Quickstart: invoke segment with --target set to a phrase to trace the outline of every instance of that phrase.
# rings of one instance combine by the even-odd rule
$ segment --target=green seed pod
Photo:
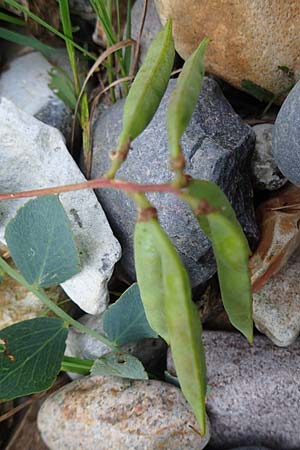
[[[252,296],[250,279],[248,267],[248,253],[241,235],[230,221],[220,213],[212,213],[207,215],[207,219],[209,224],[212,243],[218,269],[218,274],[224,307],[233,326],[243,333],[251,344],[253,340]]]
[[[201,434],[205,434],[206,424],[205,406],[206,384],[206,372],[204,351],[201,338],[202,329],[201,322],[191,297],[191,289],[188,275],[176,250],[156,219],[152,218],[136,225],[136,237],[135,241],[136,267],[142,299],[150,317],[154,308],[149,308],[149,304],[156,293],[155,305],[159,304],[160,314],[165,313],[169,339],[176,371],[183,394],[191,406],[198,421]],[[149,259],[149,242],[151,243],[150,252],[155,249],[155,259]],[[158,266],[160,272],[158,292],[156,290],[158,275],[157,270]],[[154,312],[153,320],[157,319],[157,312]],[[153,272],[155,274],[154,278],[150,279]]]
[[[209,38],[204,38],[198,47],[185,63],[177,81],[176,87],[172,95],[168,106],[167,117],[167,124],[168,138],[171,155],[174,158],[178,157],[181,152],[180,144],[180,140],[190,120],[198,99],[202,86],[204,74],[204,66],[203,61],[206,48],[209,42]]]
[[[248,242],[236,217],[234,210],[231,205],[226,196],[217,185],[211,182],[203,180],[193,180],[188,187],[188,196],[184,197],[192,207],[202,229],[212,242],[214,253],[216,259],[223,303],[230,320],[233,325],[244,334],[251,343],[253,339],[252,298],[250,278],[248,266],[248,260],[250,253]]]
[[[174,44],[172,36],[172,23],[170,18],[162,31],[157,34],[150,46],[144,62],[137,75],[131,87],[125,103],[123,117],[123,126],[121,134],[119,138],[119,148],[136,138],[146,127],[150,122],[158,107],[168,84],[173,65],[175,53]]]
[[[147,319],[152,329],[164,339],[169,344],[169,338],[165,313],[164,298],[164,290],[160,255],[154,244],[151,230],[153,226],[154,219],[151,219],[146,222],[138,222],[135,227],[134,240],[134,249],[136,273],[142,299]]]

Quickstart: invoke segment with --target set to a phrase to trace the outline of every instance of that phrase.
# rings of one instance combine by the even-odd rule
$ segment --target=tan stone
[[[0,330],[12,325],[15,323],[25,320],[32,319],[48,312],[48,311],[42,302],[32,293],[19,283],[7,275],[5,275],[0,283]],[[46,289],[47,295],[56,303],[64,303],[67,298],[62,289],[58,286],[54,286]],[[2,245],[0,245],[0,255],[2,256],[6,251]],[[8,261],[10,265],[14,266],[10,258]],[[64,309],[66,309],[68,305],[64,305]]]
[[[206,64],[207,70],[239,88],[243,79],[248,79],[269,90],[278,93],[289,83],[286,77],[277,67],[284,64],[299,74],[300,66],[300,0],[289,1],[283,0],[155,0],[160,17],[164,24],[169,15],[173,18],[174,33],[176,49],[185,60],[205,35],[212,39],[206,57]]]

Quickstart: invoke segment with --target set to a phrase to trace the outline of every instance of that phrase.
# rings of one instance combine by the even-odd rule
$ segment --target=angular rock
[[[182,139],[182,143],[187,163],[187,172],[196,178],[208,179],[218,184],[226,193],[233,205],[248,237],[252,243],[257,241],[258,233],[253,211],[252,192],[249,167],[254,145],[254,134],[250,127],[244,125],[224,97],[217,83],[209,78],[205,78],[203,89],[188,128]],[[176,246],[190,274],[193,286],[199,285],[208,279],[215,273],[216,267],[210,243],[201,231],[197,222],[187,205],[173,195],[156,193],[148,196],[158,210],[160,222]],[[166,93],[158,110],[149,126],[133,143],[127,160],[117,174],[118,178],[143,183],[161,183],[170,181],[172,177],[168,161],[169,155],[168,151],[166,127],[166,107],[171,94],[175,86],[175,81],[171,79]],[[98,189],[97,194],[105,210],[112,227],[120,241],[123,249],[123,268],[134,278],[133,249],[133,235],[136,212],[133,201],[118,190]],[[119,101],[104,112],[97,120],[93,135],[93,157],[92,178],[102,176],[110,165],[109,152],[116,147],[118,135],[120,134],[124,101]]]
[[[62,101],[54,93],[48,86],[50,79],[49,72],[52,66],[39,52],[33,52],[18,57],[14,60],[10,62],[7,70],[2,72],[0,78],[0,96],[4,97],[10,100],[19,108],[29,114],[34,116],[43,122],[60,130],[68,142],[70,138],[73,118],[72,113]],[[66,57],[63,61],[66,62]]]
[[[147,370],[153,373],[160,369],[165,365],[167,346],[165,342],[161,339],[153,339],[149,338],[130,344],[125,345],[122,347],[123,351],[137,357],[142,363]],[[112,351],[104,344],[92,338],[88,335],[79,331],[78,329],[71,327],[68,334],[66,350],[65,354],[69,356],[94,360]],[[103,325],[103,314],[99,315],[86,315],[81,318],[80,322],[101,334],[104,334]]]
[[[300,38],[299,18],[300,14],[300,3],[283,0],[276,0],[270,9],[270,4],[262,0],[237,0],[221,2],[216,1],[182,0],[155,0],[159,15],[164,24],[170,15],[173,20],[173,32],[176,48],[180,55],[185,59],[192,53],[204,36],[209,36],[211,41],[206,53],[206,69],[240,89],[242,80],[249,80],[275,93],[282,92],[290,83],[288,77],[277,67],[284,65],[298,73],[300,69],[300,56],[296,43]]]
[[[147,10],[140,46],[140,61],[143,62],[145,58],[148,49],[151,42],[157,33],[161,30],[162,26],[153,0],[149,0]],[[138,37],[144,5],[144,0],[136,0],[136,1],[132,9],[131,17],[132,23],[132,38],[137,39]]]
[[[86,377],[79,380],[74,381],[47,398],[39,412],[38,423],[43,439],[51,450],[65,449],[72,450],[84,449],[103,450],[159,450],[163,449],[174,450],[202,450],[209,441],[209,423],[207,433],[203,438],[190,428],[198,429],[197,423],[188,405],[179,389],[169,384],[152,380],[140,382],[108,377]]]
[[[204,331],[203,337],[206,354],[208,384],[212,387],[207,400],[207,411],[211,424],[211,439],[210,444],[213,449],[220,449],[238,446],[264,446],[277,449],[294,450],[300,448],[300,438],[299,434],[300,420],[298,409],[300,398],[300,340],[285,349],[277,347],[268,339],[263,336],[255,336],[254,343],[251,347],[239,333]],[[174,366],[169,352],[168,357],[168,371],[174,375]]]
[[[274,124],[265,124],[255,125],[253,128],[256,138],[255,148],[252,161],[252,168],[254,187],[259,190],[268,190],[272,191],[281,188],[288,180],[282,175],[277,166],[272,153],[272,133]]]
[[[84,177],[67,150],[59,131],[42,123],[19,109],[7,99],[0,98],[0,151],[1,159],[0,176],[2,192],[9,192],[35,189],[86,181]],[[82,264],[82,271],[61,285],[71,299],[79,305],[82,309],[91,314],[101,313],[107,306],[107,283],[120,256],[120,247],[110,228],[105,215],[96,197],[92,191],[83,190],[59,195],[71,223],[72,228]],[[1,225],[0,230],[0,241],[4,243],[4,233],[6,224],[16,213],[18,208],[24,204],[29,199],[19,199],[0,202]]]
[[[298,81],[284,102],[280,110],[276,119],[273,134],[273,152],[274,158],[279,168],[286,178],[296,185],[300,185],[300,81]]]
[[[279,273],[270,279],[266,285],[259,291],[253,294],[253,318],[256,326],[259,330],[270,338],[276,345],[284,347],[293,343],[300,334],[300,297],[299,284],[300,262],[300,252],[297,251]]]

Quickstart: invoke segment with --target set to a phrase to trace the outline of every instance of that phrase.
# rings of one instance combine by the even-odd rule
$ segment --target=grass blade
[[[46,56],[54,52],[60,52],[63,50],[54,48],[45,44],[44,44],[35,38],[30,36],[23,35],[23,34],[0,27],[0,38],[4,39],[22,46],[27,46],[32,48],[40,52]]]
[[[25,21],[21,19],[11,15],[7,14],[3,12],[0,12],[0,20],[13,24],[21,26],[25,26]]]
[[[46,22],[34,14],[27,8],[17,2],[18,1],[12,0],[4,0],[2,1],[22,12],[33,20],[41,25],[62,39],[66,42],[71,42],[75,48],[82,52],[84,56],[87,56],[93,60],[96,60],[96,57],[94,55],[83,48],[76,43],[72,41],[66,36],[62,33],[61,33]]]

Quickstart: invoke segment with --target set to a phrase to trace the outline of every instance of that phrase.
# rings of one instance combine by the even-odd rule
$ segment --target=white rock
[[[2,192],[20,191],[81,182],[86,180],[65,147],[62,136],[59,131],[41,122],[17,108],[14,104],[4,98],[0,98],[0,153],[1,157],[0,176],[0,188]],[[79,305],[82,309],[91,314],[101,313],[107,306],[107,283],[112,274],[115,264],[120,257],[120,246],[113,234],[103,211],[93,191],[89,190],[61,194],[60,198],[70,219],[83,267],[81,272],[61,285],[71,299]],[[19,199],[4,202],[0,202],[0,215],[1,219],[0,234],[0,240],[4,242],[5,227],[8,222],[16,213],[17,209],[29,199]]]
[[[0,82],[0,96],[5,97],[13,102],[17,107],[30,114],[36,117],[43,122],[55,127],[59,129],[68,141],[70,139],[72,124],[72,113],[58,97],[54,93],[49,87],[50,77],[48,73],[53,66],[38,52],[32,52],[16,58],[10,62],[7,69],[1,73]],[[65,70],[68,65],[66,55],[63,53],[59,55],[59,65],[62,65]]]

